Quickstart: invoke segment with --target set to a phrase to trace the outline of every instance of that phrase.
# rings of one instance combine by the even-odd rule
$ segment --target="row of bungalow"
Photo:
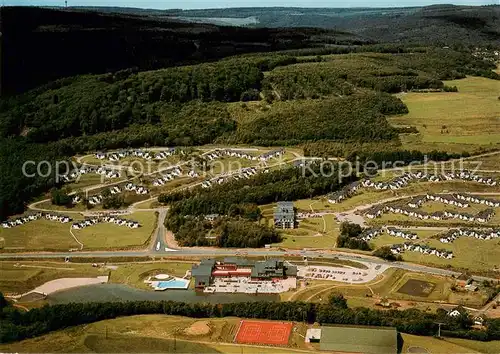
[[[96,173],[111,179],[121,177],[121,175],[120,171],[115,170],[111,169],[107,169],[103,167],[99,167],[96,171]]]
[[[254,175],[256,175],[258,172],[256,168],[252,167],[248,167],[246,168],[242,168],[238,174],[233,176],[236,180],[240,179],[241,178],[248,179]]]
[[[398,176],[387,182],[375,182],[369,179],[362,181],[362,186],[379,190],[389,190],[387,189],[396,190],[402,188],[414,181],[424,182],[425,181],[434,182],[454,180],[473,181],[491,186],[497,186],[497,181],[490,177],[485,177],[471,173],[473,172],[464,171],[457,173],[433,174],[427,174],[420,171],[415,173],[407,172],[400,176]]]
[[[83,165],[78,168],[73,170],[67,174],[62,176],[62,180],[65,182],[70,182],[76,179],[82,175],[94,173],[97,174],[97,173],[102,175],[102,174],[106,175],[102,169],[98,169],[94,167]],[[108,177],[111,178],[115,178],[113,177]],[[109,172],[111,171],[107,171],[105,172]],[[109,175],[112,176],[114,175]]]
[[[170,181],[178,177],[182,174],[182,170],[178,167],[174,167],[166,171],[161,173],[161,177],[154,180],[153,183],[154,186],[161,186]]]
[[[466,194],[460,194],[456,193],[458,194],[454,194],[454,197],[459,200],[465,201],[471,203],[480,204],[485,205],[491,207],[500,207],[500,200],[495,200],[489,199],[474,195]]]
[[[438,176],[434,175],[429,175],[422,172],[412,173],[405,172],[402,176],[398,176],[391,180],[386,182],[374,182],[369,179],[362,181],[362,186],[369,188],[374,188],[378,190],[389,190],[387,189],[396,190],[405,187],[410,183],[416,180],[419,181],[438,181],[442,180]]]
[[[229,176],[222,177],[222,176],[215,177],[209,180],[206,180],[201,183],[202,188],[209,188],[214,185],[218,184],[222,184],[227,181],[232,177],[236,180],[243,179],[248,179],[255,175],[259,172],[256,168],[252,167],[246,167],[248,168],[244,168],[240,169],[239,173]],[[264,172],[268,172],[268,170],[264,170]]]
[[[344,187],[339,191],[329,194],[327,197],[328,202],[334,204],[339,203],[351,197],[357,191],[358,191],[361,186],[360,182],[355,181],[357,182],[353,182],[348,185]]]
[[[141,225],[137,222],[132,220],[124,219],[119,218],[111,216],[105,216],[100,218],[96,217],[88,218],[82,221],[76,222],[72,224],[72,229],[83,229],[90,226],[95,225],[99,223],[113,223],[119,226],[126,226],[130,228],[139,228]]]
[[[103,197],[102,195],[93,195],[95,196],[91,196],[88,198],[88,202],[89,204],[94,206],[102,203],[104,198]]]
[[[270,151],[263,154],[259,156],[259,160],[265,162],[273,158],[278,158],[284,155],[285,154],[285,150],[282,148],[279,149]]]
[[[467,208],[470,206],[468,202],[463,200],[457,199],[455,196],[451,195],[428,194],[424,197],[428,200],[436,202],[440,202],[447,205],[450,205],[462,208]]]
[[[377,218],[388,212],[405,215],[423,220],[434,220],[457,219],[465,221],[485,223],[491,220],[495,213],[494,209],[489,208],[485,210],[480,211],[475,215],[451,210],[439,211],[432,213],[396,205],[378,205],[371,208],[364,214],[371,219]]]
[[[124,186],[124,189],[127,191],[133,191],[138,195],[144,195],[149,193],[149,191],[146,187],[137,185],[130,182]]]
[[[496,186],[498,182],[491,177],[485,177],[478,175],[473,174],[472,172],[466,171],[462,171],[459,173],[450,173],[444,174],[444,175],[447,180],[458,179],[458,180],[473,181],[491,186]]]
[[[358,236],[363,240],[367,242],[368,242],[373,239],[382,234],[382,229],[378,228],[370,228],[365,230]]]
[[[451,230],[445,235],[439,238],[440,242],[445,243],[451,243],[460,237],[470,237],[482,240],[488,240],[500,238],[500,229],[472,229],[463,228]]]
[[[387,227],[386,230],[387,234],[391,236],[397,237],[401,237],[408,240],[414,240],[418,239],[418,237],[416,233],[406,231],[391,227]]]
[[[159,160],[164,159],[174,154],[176,148],[170,148],[160,151],[153,155],[153,152],[148,151],[139,149],[120,150],[120,151],[110,153],[98,152],[94,154],[97,159],[103,160],[107,158],[110,161],[115,162],[127,157],[132,156],[147,159],[145,160],[150,160],[154,159]]]
[[[418,239],[417,234],[405,231],[391,227],[388,227],[384,230],[390,235],[396,237],[400,237],[409,240],[414,240]],[[381,228],[371,228],[363,231],[360,236],[362,240],[368,242],[372,240],[380,235],[385,231]]]
[[[448,259],[453,259],[453,252],[446,250],[442,249],[440,250],[426,245],[416,244],[411,243],[407,242],[402,244],[396,244],[391,246],[391,252],[394,254],[401,254],[407,251],[412,252],[417,252],[428,255],[434,255],[441,258]]]
[[[42,219],[63,223],[67,223],[73,220],[67,216],[58,214],[50,213],[43,213],[39,212],[37,213],[29,214],[13,219],[5,221],[1,223],[2,228],[6,228],[6,229],[25,224],[31,221]]]
[[[230,149],[219,149],[204,155],[208,158],[207,159],[211,161],[221,157],[226,156],[244,159],[253,160],[258,160],[259,158],[243,151]]]

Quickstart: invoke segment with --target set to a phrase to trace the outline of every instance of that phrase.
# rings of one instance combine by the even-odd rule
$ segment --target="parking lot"
[[[296,278],[294,277],[278,280],[252,280],[248,277],[232,277],[230,278],[215,278],[212,284],[204,289],[204,292],[209,293],[245,293],[250,294],[263,293],[267,294],[280,293],[296,288]]]
[[[298,266],[298,278],[321,280],[328,280],[349,283],[365,283],[373,280],[380,274],[384,272],[387,268],[386,266],[369,266],[368,269],[363,269],[343,267],[322,266],[316,265],[309,266]]]

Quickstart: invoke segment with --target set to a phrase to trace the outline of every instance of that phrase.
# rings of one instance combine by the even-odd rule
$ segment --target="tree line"
[[[157,198],[159,202],[170,206],[169,212],[165,220],[166,227],[175,233],[176,239],[184,246],[197,246],[214,245],[220,247],[261,247],[267,244],[279,242],[281,238],[277,232],[265,225],[257,224],[261,217],[261,212],[258,205],[266,204],[283,200],[294,200],[304,198],[308,198],[337,190],[358,177],[353,175],[346,177],[340,181],[338,175],[339,166],[333,164],[322,167],[318,164],[313,164],[307,169],[291,167],[256,175],[247,180],[234,180],[206,189],[199,187],[162,194]],[[206,221],[205,216],[213,214],[217,215],[216,221]]]
[[[286,302],[247,302],[220,304],[198,303],[189,303],[170,301],[143,301],[84,303],[73,303],[36,308],[26,312],[21,312],[16,308],[6,305],[0,293],[0,342],[5,343],[39,336],[56,330],[118,317],[148,314],[159,314],[183,316],[198,318],[211,318],[233,316],[237,317],[314,323],[318,322],[323,325],[333,324],[383,326],[396,327],[398,331],[411,334],[429,336],[437,334],[437,322],[444,322],[445,335],[462,338],[486,341],[500,339],[500,319],[487,319],[485,330],[473,329],[471,317],[462,309],[462,315],[455,317],[448,316],[446,310],[439,310],[435,313],[421,311],[417,309],[397,310],[377,310],[365,308],[349,308],[341,295],[332,294],[326,303],[321,304],[292,301]]]

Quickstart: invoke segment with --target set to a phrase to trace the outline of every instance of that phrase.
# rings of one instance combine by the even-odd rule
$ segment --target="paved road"
[[[46,258],[85,257],[107,258],[122,257],[135,257],[160,256],[163,258],[184,256],[201,257],[230,256],[234,256],[238,250],[234,249],[192,248],[182,248],[175,252],[165,251],[164,240],[162,236],[164,231],[164,227],[157,228],[155,243],[155,248],[141,251],[116,251],[112,252],[108,251],[96,252],[55,252],[33,253],[18,253],[0,254],[0,259],[25,258],[37,258],[42,259]],[[340,252],[314,251],[283,251],[271,249],[243,249],[248,256],[259,256],[284,257],[291,254],[298,254],[309,257],[320,257],[328,259],[333,259],[335,258],[343,260],[359,261],[395,267],[407,270],[432,274],[452,276],[458,276],[460,273],[444,269],[428,267],[416,264],[397,262],[389,262],[374,257]],[[156,242],[162,242],[162,247],[156,252]]]
[[[167,208],[163,208],[158,210],[159,214],[158,213],[157,226],[155,233],[156,237],[152,238],[153,243],[150,248],[154,253],[158,253],[165,250],[166,245],[165,242],[165,236],[166,230],[164,224],[168,209]]]

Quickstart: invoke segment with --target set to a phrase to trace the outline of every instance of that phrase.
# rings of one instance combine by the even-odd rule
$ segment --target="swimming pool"
[[[155,285],[155,289],[159,290],[172,289],[187,289],[189,285],[189,280],[178,278],[177,278],[167,281],[158,281]]]

